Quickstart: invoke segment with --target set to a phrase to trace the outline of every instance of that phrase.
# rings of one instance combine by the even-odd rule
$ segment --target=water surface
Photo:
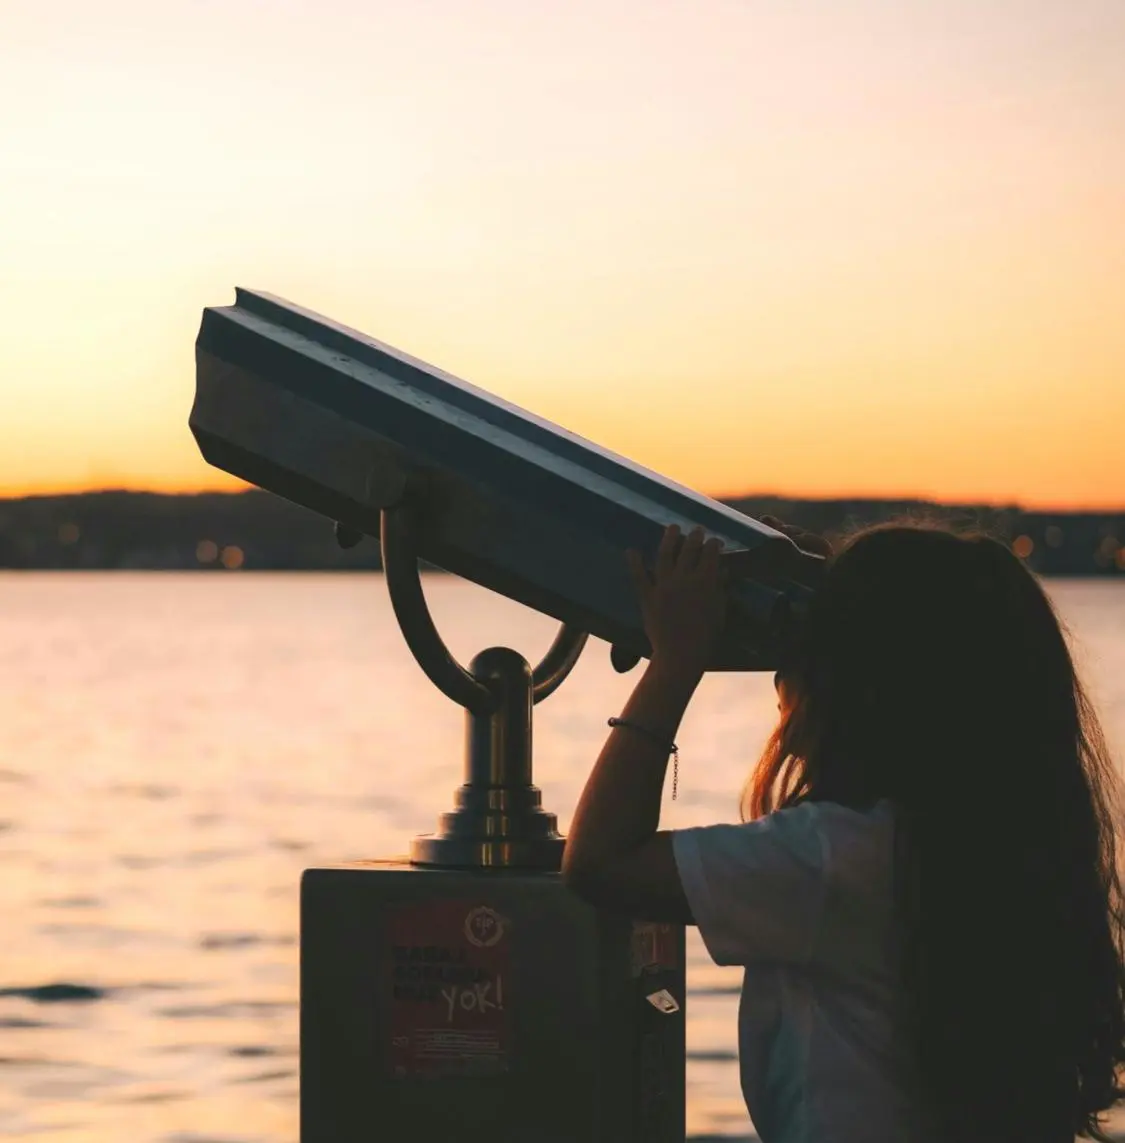
[[[0,574],[0,1136],[58,1143],[295,1143],[297,1136],[297,891],[302,868],[321,862],[399,854],[415,833],[429,831],[460,778],[462,724],[458,711],[430,687],[403,645],[377,575]],[[681,732],[680,799],[665,805],[670,828],[736,818],[737,791],[776,714],[772,686],[766,677],[707,678]],[[711,966],[693,931],[689,939],[688,1072],[689,1124],[693,1132],[746,1137],[750,1129],[738,1090],[735,1035],[738,972]],[[536,773],[548,806],[566,823],[605,732],[605,719],[619,710],[633,680],[613,674],[604,644],[593,644],[564,688],[536,710]],[[1051,588],[1075,634],[1112,738],[1125,743],[1125,584],[1073,582]],[[534,658],[554,636],[553,623],[452,577],[431,577],[426,587],[441,629],[463,661],[489,644],[506,643]]]

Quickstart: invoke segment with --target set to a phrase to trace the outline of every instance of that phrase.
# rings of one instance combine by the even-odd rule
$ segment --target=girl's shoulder
[[[759,820],[778,830],[816,832],[830,835],[859,836],[870,834],[882,835],[894,831],[895,809],[890,800],[882,799],[869,807],[857,808],[832,801],[804,800],[793,806],[774,811]]]
[[[894,804],[884,799],[867,808],[857,808],[830,801],[805,801],[793,807],[776,811],[767,818],[772,828],[788,835],[795,842],[801,839],[804,848],[819,847],[821,865],[825,874],[838,882],[846,883],[858,879],[870,886],[872,876],[881,871],[889,871],[893,860],[895,813]]]

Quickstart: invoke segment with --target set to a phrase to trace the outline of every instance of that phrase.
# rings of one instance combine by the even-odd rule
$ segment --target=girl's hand
[[[688,676],[702,676],[712,656],[724,624],[727,602],[720,557],[723,544],[716,538],[705,540],[703,529],[695,529],[685,538],[674,524],[666,529],[656,556],[655,565],[650,574],[638,552],[630,550],[628,557],[640,601],[645,631],[651,646],[651,659]]]

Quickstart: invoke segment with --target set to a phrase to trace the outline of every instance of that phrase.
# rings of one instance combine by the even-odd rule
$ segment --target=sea
[[[399,854],[449,806],[462,764],[462,713],[431,687],[403,644],[378,574],[233,573],[0,573],[0,1137],[48,1143],[294,1143],[298,1137],[298,885],[304,867]],[[706,678],[682,728],[679,798],[663,805],[667,828],[737,820],[739,790],[777,712],[770,678],[728,674]],[[688,943],[687,1080],[689,1137],[755,1138],[739,1093],[736,1051],[737,970],[715,968],[692,930]],[[536,710],[534,774],[564,830],[607,728],[634,681],[611,670],[607,646],[592,642],[567,684]],[[1049,583],[1119,758],[1125,745],[1125,582],[1063,581]],[[553,622],[454,577],[433,575],[425,586],[439,628],[463,662],[488,645],[511,645],[534,661],[555,633]]]

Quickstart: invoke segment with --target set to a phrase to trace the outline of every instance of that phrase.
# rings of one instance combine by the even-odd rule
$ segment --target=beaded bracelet
[[[678,777],[679,749],[677,744],[655,731],[640,724],[614,717],[608,720],[608,726],[612,729],[622,728],[630,730],[646,738],[665,749],[671,756],[673,760],[673,781],[672,800],[676,800],[678,793]]]

